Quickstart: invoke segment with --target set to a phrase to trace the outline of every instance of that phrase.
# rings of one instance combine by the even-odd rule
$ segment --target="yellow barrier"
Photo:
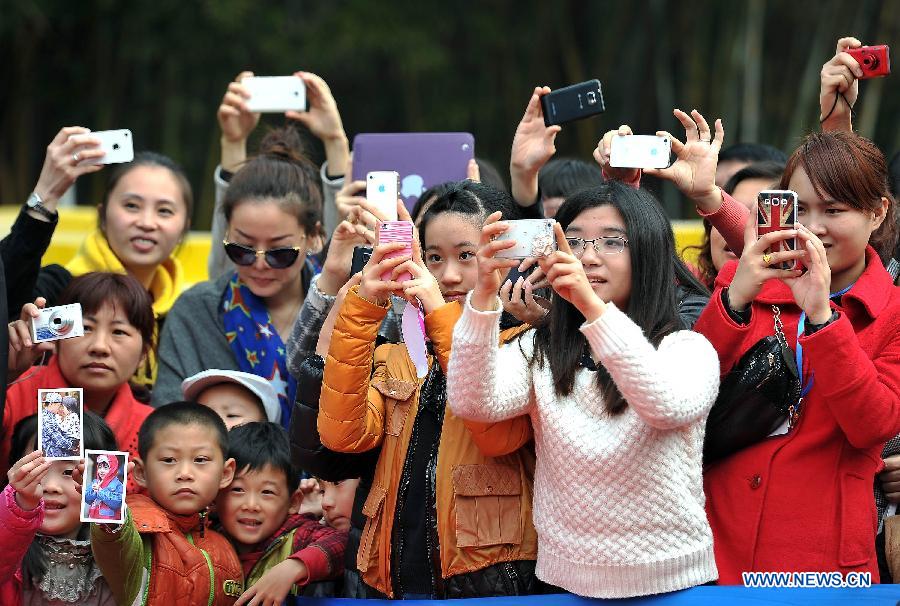
[[[92,207],[80,206],[61,209],[59,224],[54,233],[51,245],[41,261],[44,265],[56,263],[63,265],[73,258],[86,236],[94,230],[96,225],[96,209]],[[184,266],[187,284],[193,284],[207,279],[207,261],[210,253],[211,243],[210,232],[192,231],[177,250],[177,256]],[[677,251],[681,252],[686,246],[700,244],[703,236],[703,226],[700,220],[672,221],[675,234]],[[21,207],[0,206],[0,234],[7,234]],[[689,250],[684,255],[687,261],[693,261],[696,257],[696,251]]]

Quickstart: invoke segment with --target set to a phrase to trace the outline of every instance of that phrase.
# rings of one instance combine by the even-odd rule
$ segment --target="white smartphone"
[[[398,221],[397,205],[400,182],[398,173],[394,171],[372,171],[367,174],[366,200],[376,205],[382,213],[385,221]]]
[[[611,141],[610,166],[618,168],[667,168],[670,164],[671,142],[667,137],[648,135],[615,135]]]
[[[497,236],[496,240],[515,240],[517,245],[512,248],[499,251],[494,257],[510,259],[522,259],[548,256],[558,249],[554,231],[555,219],[525,219],[508,221],[509,229],[505,232]]]
[[[113,130],[91,132],[86,135],[100,140],[100,149],[106,154],[102,157],[83,161],[86,164],[108,164],[127,163],[133,161],[134,157],[132,134],[130,130],[126,129]]]
[[[241,80],[241,84],[246,88],[250,95],[246,102],[247,107],[253,112],[262,113],[280,113],[288,111],[305,111],[307,107],[305,82],[296,76],[275,76],[273,77],[248,77]]]

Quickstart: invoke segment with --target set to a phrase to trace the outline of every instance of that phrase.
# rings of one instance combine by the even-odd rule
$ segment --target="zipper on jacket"
[[[197,547],[203,555],[207,565],[210,580],[209,587],[209,594],[207,606],[213,606],[215,595],[215,577],[213,565],[210,557],[206,550],[197,546]],[[193,545],[196,546],[196,545],[192,536],[189,532],[186,536],[187,540]],[[201,512],[201,516],[205,515],[205,512]]]
[[[510,593],[507,595],[520,595],[518,577],[515,567],[511,562],[504,562],[502,569],[506,572],[508,581],[510,586]]]

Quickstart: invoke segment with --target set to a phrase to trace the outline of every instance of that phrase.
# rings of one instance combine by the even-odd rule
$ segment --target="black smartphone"
[[[568,86],[551,92],[541,97],[545,126],[557,125],[577,120],[601,113],[605,111],[605,106],[602,93],[601,83],[596,79]]]
[[[373,249],[371,247],[361,246],[357,246],[354,248],[351,265],[351,276],[363,270],[364,266],[366,265],[372,254]]]

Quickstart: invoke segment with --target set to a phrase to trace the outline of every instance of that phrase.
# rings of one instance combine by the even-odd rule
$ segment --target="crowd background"
[[[596,77],[602,81],[607,108],[604,116],[567,125],[556,141],[559,155],[587,158],[604,132],[627,121],[637,133],[652,133],[658,127],[677,130],[671,108],[704,108],[723,119],[729,142],[764,142],[789,151],[816,124],[819,69],[839,36],[849,31],[872,44],[899,38],[900,3],[883,0],[799,2],[748,0],[743,2],[652,0],[646,2],[498,0],[487,3],[427,0],[382,3],[360,0],[254,2],[250,0],[123,2],[92,0],[77,5],[38,0],[0,0],[0,131],[0,202],[19,205],[31,192],[49,142],[62,124],[83,124],[95,130],[131,128],[137,149],[153,149],[172,156],[184,166],[197,195],[192,228],[209,229],[215,191],[210,176],[219,158],[219,134],[215,114],[223,88],[241,69],[252,68],[260,75],[284,75],[303,68],[324,76],[333,91],[349,137],[359,132],[468,131],[476,135],[476,154],[491,161],[506,175],[511,137],[522,110],[522,100],[536,82],[558,87]],[[875,141],[889,156],[900,147],[900,81],[896,77],[863,82],[853,127]],[[692,206],[672,187],[647,180],[646,185],[659,192],[670,218],[695,218]],[[89,175],[78,181],[77,202],[94,205],[100,197],[106,175]],[[310,138],[312,159],[321,160],[322,149]],[[263,120],[276,125],[284,118],[265,116]]]

